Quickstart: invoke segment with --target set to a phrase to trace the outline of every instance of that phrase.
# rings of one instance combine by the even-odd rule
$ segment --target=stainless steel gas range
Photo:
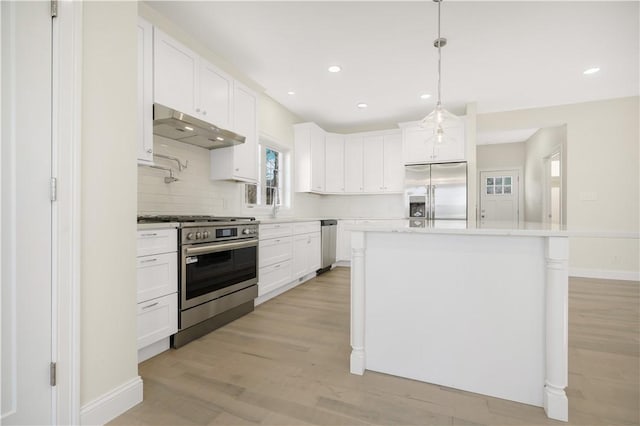
[[[179,310],[178,333],[171,337],[172,347],[177,348],[254,310],[254,300],[258,294],[258,223],[255,218],[245,217],[173,216],[140,216],[137,223],[178,222]]]

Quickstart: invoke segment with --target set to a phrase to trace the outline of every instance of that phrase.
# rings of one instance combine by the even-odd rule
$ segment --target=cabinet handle
[[[235,168],[235,171],[238,172],[239,170],[239,168]]]
[[[150,259],[142,260],[141,263],[148,263],[155,262],[159,259],[156,258],[152,258],[154,259]]]
[[[274,241],[277,243],[278,243],[281,241],[279,240]]]
[[[149,148],[145,151],[148,153],[152,153],[153,152],[152,148]]]
[[[202,114],[205,115],[207,114],[206,110],[203,110]]]
[[[282,265],[279,264],[275,265],[275,268],[280,268],[280,266]]]
[[[144,310],[148,309],[149,308],[153,307],[159,304],[159,302],[155,302],[142,308]]]
[[[149,233],[145,234],[140,234],[141,237],[154,237],[158,235],[157,233]]]
[[[200,112],[201,111],[200,108],[196,108],[196,112]]]

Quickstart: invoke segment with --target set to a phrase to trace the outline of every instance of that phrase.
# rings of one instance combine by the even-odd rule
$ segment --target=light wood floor
[[[139,369],[144,382],[144,401],[111,423],[115,425],[167,425],[190,424],[350,425],[373,424],[402,425],[500,425],[567,424],[547,419],[541,408],[367,371],[363,376],[350,375],[349,370],[349,268],[336,268],[260,306],[252,313],[178,350],[170,350],[141,364]],[[608,425],[613,424],[639,424],[639,331],[640,284],[630,282],[572,279],[570,283],[569,332],[569,382],[570,424]]]

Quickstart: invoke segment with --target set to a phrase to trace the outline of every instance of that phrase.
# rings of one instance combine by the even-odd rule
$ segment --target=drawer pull
[[[280,268],[281,265],[279,264],[274,266],[276,267],[274,268]]]
[[[144,310],[148,309],[149,308],[153,307],[159,304],[159,302],[155,302],[142,308]]]
[[[154,237],[158,235],[157,233],[148,233],[144,234],[140,234],[141,237]]]
[[[279,239],[275,241],[275,243],[279,243],[281,241]]]
[[[152,258],[154,259],[149,259],[143,260],[139,263],[148,263],[155,262],[159,259],[156,258]]]

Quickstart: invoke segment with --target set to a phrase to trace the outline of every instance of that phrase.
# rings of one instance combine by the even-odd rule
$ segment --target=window
[[[486,177],[486,195],[497,195],[506,194],[510,195],[512,192],[512,176],[501,176],[497,177]]]
[[[276,144],[261,140],[259,144],[259,179],[258,184],[249,184],[245,185],[245,203],[250,207],[272,207],[275,200],[277,206],[286,207],[289,199],[288,188],[287,175],[289,156],[288,150],[280,147]]]

